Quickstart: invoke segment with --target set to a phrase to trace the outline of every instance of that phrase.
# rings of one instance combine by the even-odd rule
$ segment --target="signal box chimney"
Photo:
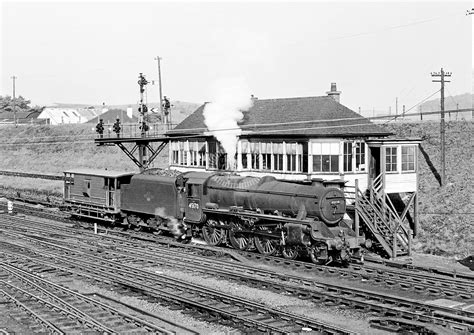
[[[326,92],[328,96],[333,98],[336,102],[340,102],[340,99],[341,91],[337,91],[336,84],[337,83],[331,83],[331,90],[327,92]]]

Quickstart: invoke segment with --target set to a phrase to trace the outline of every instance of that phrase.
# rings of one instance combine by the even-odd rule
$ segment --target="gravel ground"
[[[134,296],[128,296],[121,293],[117,292],[112,288],[107,288],[92,284],[90,282],[76,279],[70,280],[69,278],[63,283],[63,279],[52,276],[48,278],[68,288],[83,294],[99,294],[116,300],[155,315],[156,317],[151,317],[140,315],[121,304],[112,303],[109,299],[105,299],[95,296],[90,297],[117,308],[121,311],[134,315],[149,321],[155,325],[162,326],[169,330],[175,331],[177,330],[165,322],[160,322],[160,319],[185,327],[195,332],[212,335],[223,334],[239,334],[235,330],[231,328],[197,320],[185,314],[178,310],[174,310],[156,303],[152,303]],[[184,334],[181,330],[178,334]]]
[[[368,319],[370,316],[357,312],[339,308],[337,306],[329,307],[312,303],[311,301],[299,299],[291,295],[286,295],[250,287],[233,282],[194,274],[190,272],[184,272],[176,270],[152,267],[146,269],[149,271],[208,287],[231,295],[259,303],[276,309],[301,315],[319,320],[350,329],[361,334],[383,334],[387,333],[374,329],[369,329]]]

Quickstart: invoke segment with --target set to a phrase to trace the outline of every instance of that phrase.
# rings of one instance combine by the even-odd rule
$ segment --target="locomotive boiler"
[[[285,216],[303,219],[307,217],[316,218],[331,226],[337,224],[343,217],[346,211],[344,194],[340,188],[341,184],[337,182],[324,182],[320,180],[305,182],[284,182],[270,176],[262,178],[225,175],[215,175],[210,177],[206,184],[209,201],[223,207],[241,207],[247,210],[252,210],[267,213],[276,213]]]

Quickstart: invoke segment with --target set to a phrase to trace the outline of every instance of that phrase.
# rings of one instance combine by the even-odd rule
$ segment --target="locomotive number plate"
[[[198,210],[200,207],[198,203],[194,202],[190,202],[188,205],[189,208],[194,210]]]

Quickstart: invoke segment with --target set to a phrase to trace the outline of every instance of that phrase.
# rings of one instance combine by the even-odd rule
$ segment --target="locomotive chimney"
[[[333,98],[336,102],[340,102],[340,99],[341,91],[337,91],[336,84],[337,83],[331,83],[331,90],[327,92],[326,92],[328,96]]]

